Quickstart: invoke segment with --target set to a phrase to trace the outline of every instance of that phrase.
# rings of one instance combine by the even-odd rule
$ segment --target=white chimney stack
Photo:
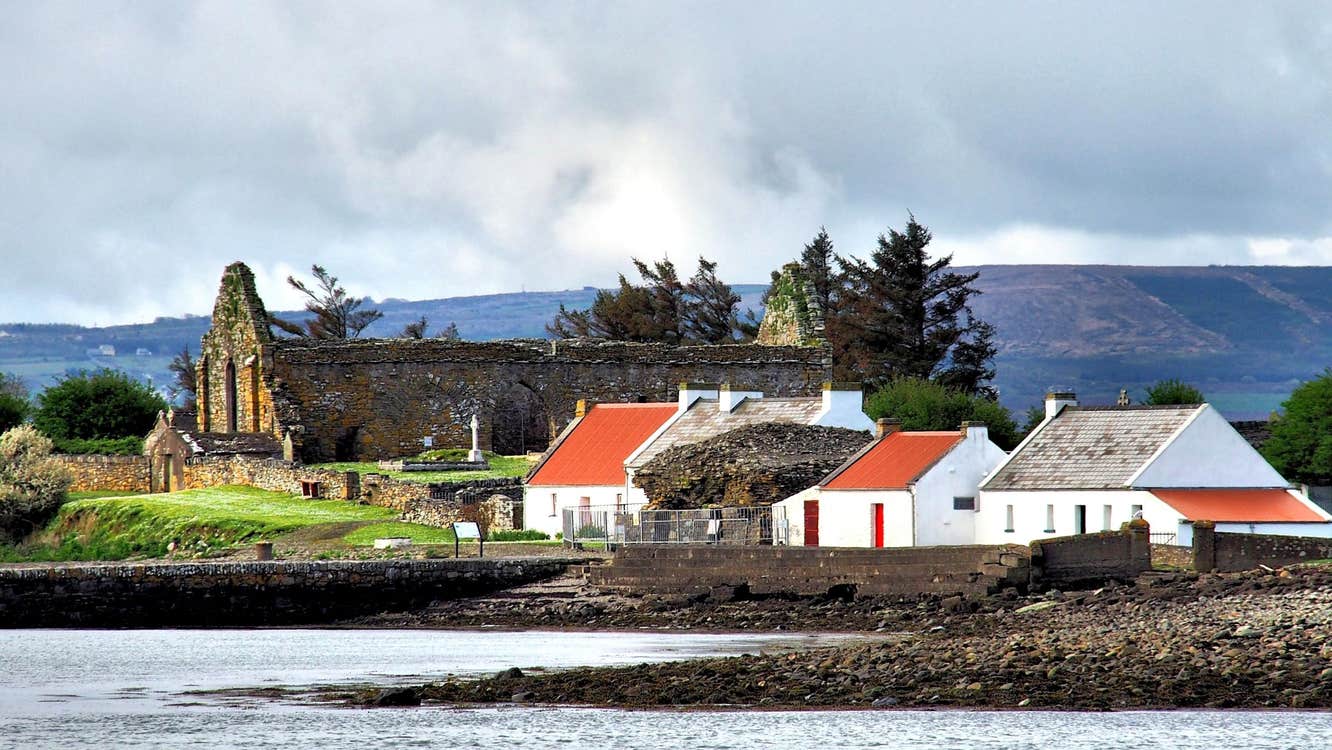
[[[1072,406],[1076,407],[1078,404],[1077,398],[1075,393],[1071,391],[1051,391],[1046,394],[1045,404],[1046,416],[1047,420],[1057,415],[1065,406]]]
[[[683,412],[690,408],[694,402],[700,399],[718,399],[718,388],[716,384],[681,382],[679,386],[679,411]]]
[[[723,412],[732,412],[745,398],[760,399],[765,395],[761,391],[745,388],[729,383],[723,383],[720,388],[719,399],[719,410]]]
[[[963,421],[960,430],[965,439],[969,441],[979,441],[983,442],[988,440],[988,428],[985,422],[977,421]]]
[[[874,423],[863,413],[863,397],[861,384],[851,382],[824,382],[822,390],[822,407],[814,424],[821,426],[836,427],[859,430],[874,430]]]

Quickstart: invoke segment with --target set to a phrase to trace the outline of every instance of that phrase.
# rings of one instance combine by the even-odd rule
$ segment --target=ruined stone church
[[[414,455],[429,447],[469,447],[471,416],[479,417],[481,447],[506,455],[543,450],[573,417],[578,399],[607,402],[673,401],[680,382],[738,383],[774,396],[816,395],[829,374],[825,349],[816,346],[754,345],[676,346],[592,340],[516,340],[481,342],[398,339],[319,340],[276,336],[249,267],[237,261],[226,268],[197,366],[198,430],[210,433],[262,433],[282,442],[286,456],[310,463],[335,460],[367,460]]]

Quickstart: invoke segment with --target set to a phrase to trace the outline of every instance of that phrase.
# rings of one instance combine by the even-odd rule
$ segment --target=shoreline
[[[540,593],[506,592],[474,600],[440,603],[429,611],[373,618],[359,625],[426,627],[444,622],[471,630],[476,627],[647,632],[657,631],[762,634],[781,632],[763,626],[797,621],[828,633],[879,635],[890,629],[900,633],[879,642],[831,646],[781,654],[712,658],[625,667],[581,668],[531,675],[512,670],[483,679],[450,679],[416,687],[396,698],[429,706],[578,706],[649,710],[862,710],[867,709],[1104,711],[1205,709],[1332,710],[1332,567],[1311,566],[1230,574],[1148,573],[1130,585],[1111,585],[1095,590],[1022,597],[1011,591],[987,597],[921,597],[916,599],[715,601],[702,596],[682,600],[608,596],[584,588]],[[383,690],[335,696],[346,705],[380,705]],[[842,627],[819,628],[828,621]]]

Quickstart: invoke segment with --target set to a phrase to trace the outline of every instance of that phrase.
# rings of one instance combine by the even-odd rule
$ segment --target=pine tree
[[[819,231],[812,241],[804,246],[800,260],[801,271],[814,288],[814,299],[818,304],[821,315],[827,315],[830,310],[834,291],[838,285],[833,264],[835,257],[834,247],[825,227],[820,227]]]
[[[970,300],[981,292],[971,285],[980,274],[960,274],[949,271],[951,255],[932,260],[926,250],[932,234],[911,215],[903,233],[891,228],[879,240],[868,261],[837,256],[843,282],[836,294],[833,349],[839,377],[883,383],[893,378],[937,379],[968,393],[987,393],[986,381],[993,376],[993,328],[971,314]]]
[[[720,280],[716,274],[717,263],[700,256],[698,270],[686,286],[687,299],[685,313],[685,327],[688,338],[693,342],[711,344],[734,343],[740,326],[736,310],[742,298],[734,292],[731,286]]]
[[[287,280],[288,284],[308,298],[304,309],[314,316],[300,324],[273,318],[272,323],[282,330],[294,335],[320,339],[346,339],[358,337],[363,330],[382,316],[382,312],[372,309],[360,309],[367,300],[349,297],[344,288],[338,285],[338,279],[327,272],[325,268],[316,264],[310,268],[316,280],[316,287],[312,289],[302,281],[290,275]]]

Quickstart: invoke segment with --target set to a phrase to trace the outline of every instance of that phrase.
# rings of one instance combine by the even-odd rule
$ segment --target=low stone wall
[[[360,615],[421,608],[435,601],[471,596],[559,575],[580,559],[572,558],[479,559],[89,565],[30,568],[0,568],[0,627],[175,627],[322,624]]]
[[[1074,587],[1099,584],[1109,580],[1130,580],[1153,567],[1149,526],[1140,520],[1128,524],[1121,530],[1039,540],[1031,543],[1031,581],[1033,588]]]
[[[150,464],[146,456],[65,454],[55,454],[54,458],[61,462],[69,471],[73,479],[69,491],[104,491],[149,492]]]
[[[1029,549],[1018,546],[967,546],[896,548],[837,548],[768,546],[722,547],[699,545],[624,545],[617,552],[611,565],[591,568],[588,572],[589,582],[603,588],[646,593],[685,594],[720,592],[727,597],[741,590],[754,594],[820,595],[841,592],[864,596],[934,594],[985,594],[1006,586],[1027,585]]]
[[[1193,544],[1194,568],[1200,572],[1230,572],[1254,569],[1261,565],[1277,567],[1319,559],[1332,558],[1332,539],[1313,537],[1299,537],[1240,533],[1216,532],[1213,522],[1201,521],[1194,523]]]

